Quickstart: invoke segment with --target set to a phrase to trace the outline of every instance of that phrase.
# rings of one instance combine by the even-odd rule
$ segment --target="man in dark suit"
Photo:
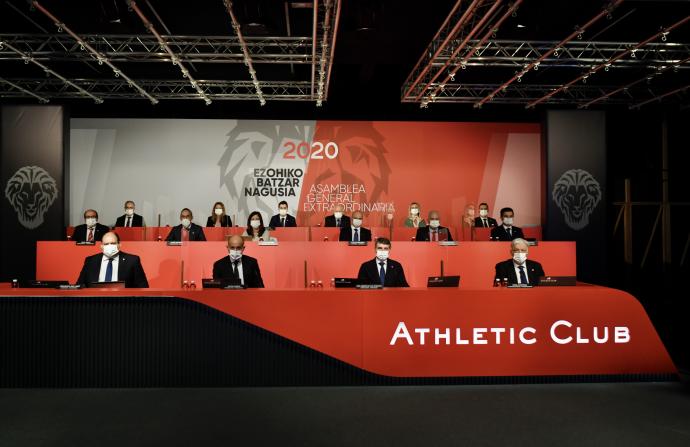
[[[85,224],[82,224],[75,227],[72,236],[72,240],[79,242],[94,242],[102,239],[105,234],[110,231],[109,227],[98,223],[98,214],[95,210],[87,209],[84,214]]]
[[[425,227],[419,227],[415,237],[415,241],[453,241],[453,239],[450,230],[446,227],[440,225],[440,219],[438,211],[430,211],[428,215],[428,225]]]
[[[479,204],[479,217],[476,217],[474,223],[475,228],[493,228],[497,226],[497,221],[493,218],[489,216],[489,208],[487,203],[484,202]]]
[[[355,211],[352,216],[352,222],[351,226],[341,228],[339,237],[339,241],[356,242],[367,242],[371,241],[371,232],[369,229],[361,227],[363,219],[363,213],[359,211]]]
[[[500,212],[502,221],[502,225],[494,227],[491,231],[491,239],[501,241],[510,241],[519,238],[524,238],[524,234],[520,228],[513,226],[514,213],[512,208],[506,207],[507,208],[502,208]]]
[[[185,207],[180,214],[180,224],[172,228],[165,241],[187,242],[185,241],[206,241],[202,226],[192,223],[193,217],[192,211]]]
[[[404,270],[400,263],[389,258],[389,254],[391,249],[391,243],[389,239],[380,237],[375,242],[376,257],[369,261],[363,263],[360,267],[358,275],[358,284],[380,284],[386,287],[409,287],[405,277]]]
[[[540,277],[545,276],[545,274],[541,264],[535,261],[527,260],[528,250],[528,242],[520,237],[512,241],[511,246],[511,253],[512,259],[495,264],[495,278],[501,280],[507,278],[509,284],[528,284],[534,286],[539,284]]]
[[[227,246],[228,250],[228,255],[215,262],[213,268],[213,279],[222,279],[238,281],[241,284],[249,288],[263,288],[264,284],[261,275],[258,263],[256,259],[243,254],[244,248],[244,241],[242,237],[238,235],[233,235],[228,240]]]
[[[279,214],[272,216],[268,227],[276,228],[285,227],[297,227],[296,220],[293,216],[288,214],[288,205],[286,201],[281,201],[278,206],[279,208]]]
[[[349,216],[344,215],[344,206],[341,204],[335,206],[334,215],[326,216],[325,221],[325,227],[338,227],[342,228],[349,227],[351,224]]]
[[[132,201],[127,201],[124,205],[125,214],[117,218],[116,222],[115,227],[143,227],[143,219],[141,215],[135,214],[135,203]]]
[[[124,281],[127,288],[149,288],[146,276],[138,256],[125,253],[120,251],[120,243],[119,236],[114,232],[107,232],[103,237],[101,246],[102,254],[93,255],[86,258],[78,279],[77,284],[85,285],[90,283]]]

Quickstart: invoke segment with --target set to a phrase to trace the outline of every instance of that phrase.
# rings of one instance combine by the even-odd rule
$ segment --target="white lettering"
[[[419,334],[419,344],[424,346],[425,342],[425,334],[427,334],[430,332],[430,328],[415,328],[415,333]]]
[[[405,338],[409,345],[413,345],[414,343],[404,322],[399,322],[398,326],[391,340],[390,345],[395,345],[399,338]]]
[[[487,328],[474,328],[473,331],[473,343],[477,345],[480,344],[488,344],[488,341],[483,338],[485,333],[487,332]]]
[[[536,333],[536,329],[535,329],[531,327],[527,327],[523,329],[519,332],[519,336],[520,340],[523,344],[533,344],[537,342],[536,337],[533,337]],[[532,338],[527,338],[524,333],[531,333],[533,336]]]
[[[445,343],[446,345],[450,344],[450,329],[446,328],[444,333],[440,332],[439,328],[435,328],[435,344],[438,345],[440,340],[441,339],[445,339]]]
[[[569,322],[564,320],[560,320],[552,324],[550,331],[551,339],[555,342],[559,344],[569,344],[572,340],[571,335],[566,338],[559,338],[556,334],[556,329],[561,326],[572,327],[572,324]]]
[[[614,330],[614,342],[617,343],[628,343],[630,340],[630,332],[628,327],[615,327]]]

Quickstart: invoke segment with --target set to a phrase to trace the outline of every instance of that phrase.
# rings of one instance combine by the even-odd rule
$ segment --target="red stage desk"
[[[340,228],[334,227],[311,227],[311,241],[339,241]]]
[[[392,233],[392,240],[397,241],[412,241],[415,237],[418,229],[416,228],[400,227],[394,227]],[[456,235],[458,234],[455,227],[447,227],[455,241],[457,240]]]
[[[43,289],[19,289],[3,290],[1,299],[49,296],[58,299],[50,309],[72,305],[81,297],[118,297],[118,301],[106,303],[99,315],[109,311],[118,316],[115,306],[129,296],[141,301],[150,296],[152,307],[160,297],[191,301],[212,308],[296,343],[365,371],[385,376],[404,377],[531,376],[637,374],[678,374],[676,369],[641,305],[635,298],[625,292],[596,286],[579,285],[574,287],[475,290],[471,289],[301,290],[203,290],[191,291],[136,289],[119,291],[90,289],[63,292]],[[140,320],[147,334],[157,333],[156,325],[171,326],[164,318],[164,307],[160,307],[162,322]],[[225,342],[251,346],[252,340],[229,340]],[[70,320],[71,324],[81,327],[96,326],[85,322]],[[181,330],[185,320],[176,320],[173,330]],[[129,331],[140,331],[139,327],[127,321]],[[186,373],[193,374],[195,364],[188,364]],[[44,324],[47,330],[60,324]],[[160,343],[171,343],[170,339],[162,337]],[[98,363],[88,355],[85,361]],[[230,367],[243,368],[241,362]],[[24,325],[17,325],[16,330],[21,331]],[[95,351],[93,355],[109,355]],[[225,337],[219,331],[215,337]]]
[[[521,227],[523,233],[526,238],[533,238],[540,241],[542,240],[542,226],[532,226],[530,227]],[[473,231],[474,233],[474,241],[490,241],[491,228],[483,228],[481,227],[477,228],[475,227]]]
[[[266,288],[304,288],[306,267],[306,281],[320,281],[328,288],[332,277],[356,277],[361,263],[373,258],[375,254],[373,243],[366,246],[351,246],[343,242],[281,242],[276,246],[260,246],[247,241],[245,254],[258,258]],[[402,263],[409,284],[414,287],[425,287],[428,276],[439,276],[443,260],[445,275],[461,275],[461,287],[488,288],[492,286],[495,264],[510,257],[510,242],[461,242],[458,246],[444,247],[434,243],[414,242],[393,242],[391,258]],[[203,277],[211,277],[213,263],[227,254],[226,242],[190,242],[180,246],[168,246],[163,242],[124,242],[121,249],[126,252],[140,256],[151,287],[166,288],[179,288],[183,279],[200,284]],[[76,281],[86,256],[100,252],[100,246],[78,246],[71,242],[37,242],[37,279]],[[575,242],[542,242],[538,246],[530,247],[529,258],[541,262],[546,273],[553,276],[576,276]]]
[[[147,228],[145,227],[116,227],[114,230],[118,235],[121,241],[145,241],[146,239],[145,235]]]
[[[279,241],[283,242],[292,241],[302,242],[309,241],[309,227],[277,227],[270,232],[271,237],[275,237]]]

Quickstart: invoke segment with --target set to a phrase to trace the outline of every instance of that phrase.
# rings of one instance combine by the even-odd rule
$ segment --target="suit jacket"
[[[325,221],[325,227],[336,227],[336,220],[334,215],[329,215],[331,216],[326,216]],[[350,227],[351,225],[350,217],[345,215],[344,214],[340,220],[340,226],[341,228],[346,227]]]
[[[430,241],[429,236],[430,226],[424,227],[418,227],[415,239],[417,241]],[[453,241],[453,239],[450,230],[446,227],[439,225],[438,230],[446,229],[448,234],[448,241]]]
[[[498,225],[496,220],[494,218],[488,217],[486,218],[488,225],[488,227],[491,228],[495,227]],[[474,221],[474,224],[475,228],[480,228],[484,227],[483,222],[481,217],[476,217]]]
[[[143,220],[142,216],[135,213],[132,217],[132,227],[143,227]],[[121,215],[123,216],[118,217],[116,221],[115,227],[124,227],[125,225],[126,220],[127,216],[125,215]]]
[[[518,279],[514,267],[513,259],[509,259],[509,260],[497,263],[495,267],[495,278],[501,279],[508,278],[508,284],[519,284]],[[526,262],[526,267],[529,284],[534,286],[539,284],[539,278],[546,275],[545,274],[541,265],[539,262],[533,261],[528,259]]]
[[[191,222],[189,237],[189,241],[206,241],[206,239],[202,227]],[[181,241],[182,223],[172,228],[165,241]]]
[[[120,252],[116,255],[118,258],[118,281],[125,281],[125,287],[130,288],[149,288],[148,282],[139,257],[135,255],[128,254],[124,252]],[[85,285],[91,283],[98,282],[103,255],[100,253],[86,258],[78,279],[77,284]]]
[[[513,226],[511,230],[512,237],[509,237],[508,234],[502,225],[492,228],[491,233],[491,238],[496,240],[503,241],[510,241],[517,238],[524,238],[524,234],[520,228]]]
[[[269,227],[276,228],[282,227],[281,222],[281,217],[279,214],[271,217]],[[285,227],[296,227],[297,225],[295,217],[294,217],[289,214],[285,216]]]
[[[85,242],[87,239],[87,229],[86,224],[82,224],[75,227],[72,237],[72,240],[78,242]],[[110,231],[110,228],[97,222],[94,233],[94,241],[100,241],[105,234]]]
[[[225,215],[221,220],[221,226],[224,227],[232,227],[232,221],[230,217],[231,216]],[[206,227],[214,227],[215,225],[215,216],[209,216],[207,220]]]
[[[244,284],[249,288],[264,288],[264,284],[261,275],[258,263],[256,259],[243,254],[240,261],[242,266],[244,280]],[[215,262],[213,268],[213,279],[232,279],[232,262],[229,256],[224,256],[224,257]]]
[[[339,237],[339,241],[352,241],[352,228],[353,227],[350,226],[341,228]],[[372,239],[371,232],[368,228],[359,227],[359,241],[363,241],[370,242]]]
[[[400,263],[391,259],[388,259],[384,283],[384,287],[409,287],[404,274],[404,269]],[[379,259],[375,258],[363,263],[360,267],[358,275],[358,284],[380,284],[380,278],[378,260]]]

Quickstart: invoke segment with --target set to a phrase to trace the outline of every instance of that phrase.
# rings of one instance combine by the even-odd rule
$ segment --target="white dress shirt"
[[[514,261],[513,262],[517,280],[518,283],[521,284],[521,279],[519,266],[521,266]],[[529,278],[527,270],[527,266],[526,262],[523,264],[524,268],[523,270],[527,279],[527,284],[529,284]]]
[[[99,282],[104,282],[105,280],[106,274],[109,258],[104,255],[103,254],[102,259],[101,266],[99,274]],[[113,257],[112,268],[112,276],[111,281],[118,281],[118,273],[119,257],[119,253]]]

